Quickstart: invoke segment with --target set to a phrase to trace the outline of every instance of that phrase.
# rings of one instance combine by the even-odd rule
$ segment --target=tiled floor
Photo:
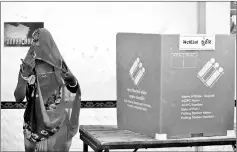
[[[1,110],[1,151],[24,151],[23,137],[22,132],[22,128],[23,116],[24,110],[14,110],[8,109],[10,110]],[[113,109],[81,109],[80,118],[80,124],[83,125],[115,125],[117,124],[116,119],[116,109],[112,108]],[[78,134],[74,137],[70,151],[81,151],[82,149],[82,143],[79,138]],[[213,146],[211,147],[204,147],[203,150],[206,151],[231,151],[233,147],[229,146]],[[157,150],[157,149],[154,151],[187,151],[194,150],[194,148],[190,148],[188,147],[186,148],[165,148]],[[153,149],[149,149],[145,151],[155,150]]]

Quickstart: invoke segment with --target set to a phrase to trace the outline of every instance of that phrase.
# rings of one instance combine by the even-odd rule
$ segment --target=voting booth
[[[127,33],[118,33],[116,37],[117,75],[117,123],[119,128],[141,133],[154,137],[160,136],[162,138],[179,138],[199,136],[217,136],[227,135],[227,130],[233,130],[234,122],[234,112],[235,56],[235,35],[169,35],[149,34]]]

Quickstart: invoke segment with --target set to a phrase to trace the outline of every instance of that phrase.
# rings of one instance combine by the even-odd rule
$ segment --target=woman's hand
[[[69,71],[67,66],[66,65],[64,61],[62,61],[62,70],[61,75],[64,80],[66,84],[67,85],[71,86],[75,86],[77,83],[77,81],[73,74]]]
[[[66,84],[67,85],[71,86],[75,86],[77,82],[75,78],[71,72],[62,72],[61,75],[64,80]]]
[[[21,70],[21,75],[24,77],[28,77],[33,74],[33,70],[35,66],[35,60],[34,59],[30,60],[27,62],[26,62],[21,59],[22,63],[20,66]]]

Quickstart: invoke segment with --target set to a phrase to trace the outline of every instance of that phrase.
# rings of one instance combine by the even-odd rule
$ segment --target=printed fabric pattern
[[[47,139],[55,134],[60,128],[59,126],[56,127],[52,129],[48,130],[41,130],[41,132],[37,134],[38,133],[34,133],[31,127],[29,122],[25,121],[23,125],[23,133],[25,136],[25,138],[32,142],[39,142]],[[45,107],[47,111],[53,110],[56,109],[58,104],[60,104],[61,98],[61,92],[59,91],[54,91],[56,92],[52,94],[44,104]],[[34,100],[35,97],[37,97],[37,93],[35,96],[35,94],[37,87],[37,83],[36,81],[32,84],[28,84],[28,88],[29,94],[31,96],[26,97],[28,98],[28,101]],[[59,88],[58,90],[60,90]]]

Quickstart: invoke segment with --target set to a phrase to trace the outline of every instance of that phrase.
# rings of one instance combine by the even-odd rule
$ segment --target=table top
[[[86,142],[92,143],[92,148],[106,149],[124,149],[147,148],[156,148],[179,147],[185,147],[200,146],[223,145],[231,145],[236,144],[236,136],[234,132],[230,135],[226,136],[202,137],[197,137],[177,139],[158,140],[156,139],[140,133],[136,133],[128,130],[119,129],[117,126],[107,125],[81,125],[79,131],[81,140],[85,141]]]

